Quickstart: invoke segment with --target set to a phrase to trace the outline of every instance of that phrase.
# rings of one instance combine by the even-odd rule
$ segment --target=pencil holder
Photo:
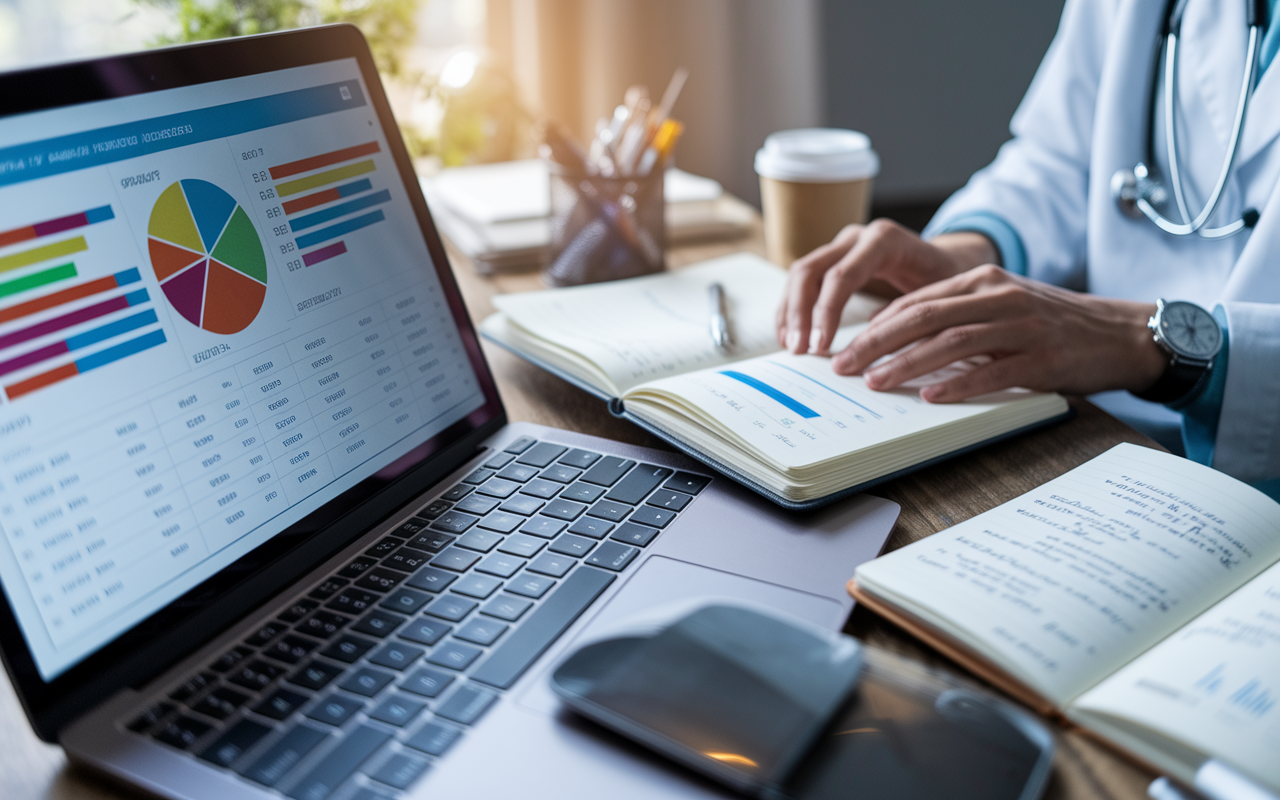
[[[658,164],[647,177],[609,178],[577,172],[548,160],[550,175],[551,249],[549,265],[543,273],[544,280],[551,286],[571,286],[627,278],[665,270],[665,239],[663,169]]]

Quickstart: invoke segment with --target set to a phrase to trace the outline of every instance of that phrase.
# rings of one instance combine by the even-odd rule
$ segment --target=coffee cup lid
[[[755,158],[755,171],[763,177],[785,181],[831,183],[875,177],[879,170],[879,159],[866,135],[852,130],[825,128],[806,128],[778,132],[768,136]]]

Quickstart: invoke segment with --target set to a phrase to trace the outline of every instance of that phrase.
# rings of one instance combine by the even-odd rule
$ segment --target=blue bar
[[[149,309],[134,315],[112,322],[90,331],[67,338],[65,342],[69,350],[76,350],[159,321],[154,309]]]
[[[296,244],[299,249],[304,249],[318,243],[326,241],[384,220],[384,215],[381,209],[367,214],[353,218],[303,236],[297,237]]]
[[[818,413],[785,394],[753,377],[734,371],[720,371],[721,374],[738,381],[755,389],[788,408],[802,417],[807,419],[819,417]]]
[[[843,394],[799,371],[780,363],[770,361],[769,363],[775,366],[792,372],[801,377],[805,378],[847,401],[862,409],[877,419],[883,419],[882,415],[876,412],[854,399]]]
[[[331,207],[311,214],[296,218],[290,222],[291,230],[295,232],[318,225],[344,215],[389,201],[390,197],[389,190],[385,189],[377,193]]]
[[[140,281],[140,273],[136,267],[113,274],[118,287],[134,283]]]
[[[125,298],[129,306],[134,306],[149,300],[149,296],[145,288],[126,294]]]
[[[366,101],[358,81],[351,80],[101,128],[0,149],[0,187],[72,171],[138,157],[192,144],[219,139],[366,105]],[[349,100],[341,96],[343,86],[347,88]]]
[[[155,330],[142,336],[74,361],[79,372],[83,373],[146,350],[167,342],[163,330]]]
[[[368,191],[371,187],[370,180],[366,178],[336,187],[336,190],[341,198],[345,198],[361,192]]]
[[[87,223],[92,224],[107,221],[114,219],[114,214],[110,205],[106,205],[98,208],[91,209],[85,212]]]

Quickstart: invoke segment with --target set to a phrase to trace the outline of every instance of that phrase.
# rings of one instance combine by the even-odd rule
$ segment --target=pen
[[[723,286],[717,282],[709,285],[710,334],[713,342],[718,349],[725,350],[732,346],[733,342],[729,329],[728,322],[725,311]]]

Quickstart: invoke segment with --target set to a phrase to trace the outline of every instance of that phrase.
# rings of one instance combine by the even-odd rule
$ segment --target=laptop
[[[852,607],[843,585],[858,564],[877,555],[898,515],[893,503],[863,496],[805,516],[787,513],[679,455],[524,423],[509,424],[363,38],[355,28],[339,26],[189,46],[0,75],[0,580],[0,652],[35,733],[62,745],[72,759],[158,796],[189,799],[387,800],[398,797],[717,797],[721,791],[563,713],[547,687],[547,673],[577,640],[640,613],[701,597],[742,598],[838,629]]]

